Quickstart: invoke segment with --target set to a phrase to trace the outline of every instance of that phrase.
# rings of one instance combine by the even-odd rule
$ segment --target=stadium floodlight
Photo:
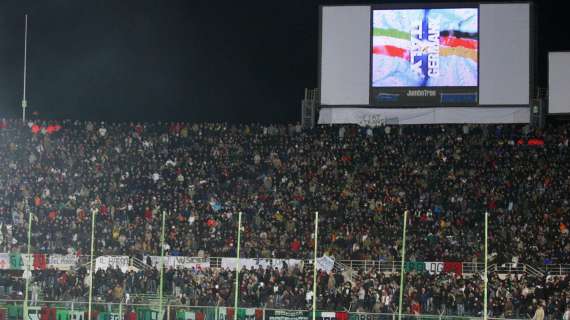
[[[26,93],[27,68],[27,38],[28,20],[28,16],[26,13],[25,18],[25,25],[24,58],[23,80],[23,95],[21,103],[22,111],[22,121],[25,122],[26,120],[26,110],[27,106]]]

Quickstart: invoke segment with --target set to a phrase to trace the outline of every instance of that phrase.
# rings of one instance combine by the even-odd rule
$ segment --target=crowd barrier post
[[[94,248],[95,226],[95,222],[97,213],[96,209],[91,209],[91,236],[90,259],[90,272],[88,302],[88,318],[91,319],[92,315],[92,295],[93,291],[94,273],[95,268],[93,259],[94,255]]]
[[[159,293],[159,310],[163,311],[162,310],[163,306],[163,288],[164,282],[163,284],[164,278],[163,280],[164,272],[164,252],[165,230],[165,210],[162,210],[162,216],[161,237],[161,242],[160,244],[161,248],[160,269]]]
[[[404,212],[403,225],[403,229],[401,257],[400,276],[399,302],[398,313],[398,320],[401,320],[402,312],[403,297],[404,285],[404,273],[406,242],[407,217],[408,211],[409,210],[405,210]]]
[[[236,275],[235,287],[234,308],[235,312],[234,313],[234,320],[237,320],[239,299],[239,283],[240,261],[240,253],[241,231],[241,221],[242,213],[241,210],[238,214],[238,225],[237,236],[236,257],[237,255],[236,262],[236,271],[235,269]]]
[[[312,306],[312,319],[314,320],[316,319],[317,299],[317,267],[318,269],[317,262],[317,258],[318,228],[318,211],[316,211],[315,214],[315,219],[314,242],[314,250],[313,273],[313,283]]]
[[[32,217],[32,213],[28,206],[28,200],[26,196],[25,201],[25,208],[28,213],[28,219],[27,242],[27,258],[28,260],[26,265],[24,274],[26,282],[25,283],[24,302],[23,309],[23,313],[24,319],[28,319],[28,296],[29,284],[31,276],[31,272],[30,267],[32,261],[30,256],[31,250],[30,245],[31,247],[31,239]],[[27,14],[26,17],[27,20]]]
[[[488,215],[489,215],[488,211],[485,212],[484,237],[484,274],[483,278],[484,284],[484,311],[483,309],[484,314],[483,316],[484,320],[488,320],[488,311],[487,313],[488,305]]]

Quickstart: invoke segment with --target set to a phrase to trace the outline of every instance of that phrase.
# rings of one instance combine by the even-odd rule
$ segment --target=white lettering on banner
[[[120,271],[126,272],[129,264],[129,257],[127,256],[100,256],[102,257],[97,257],[96,261],[95,268],[96,271],[101,269],[105,270],[111,267],[118,268],[122,270]]]
[[[85,313],[82,311],[71,311],[70,313],[69,311],[70,319],[71,320],[84,320],[85,318]]]
[[[385,125],[386,122],[386,118],[382,115],[376,115],[370,114],[372,115],[364,115],[361,119],[359,123],[360,126],[374,127],[381,126]]]
[[[242,269],[244,267],[248,269],[252,268],[256,269],[260,267],[263,268],[269,268],[267,267],[282,269],[284,263],[288,265],[288,267],[293,267],[301,265],[302,260],[292,259],[244,259],[240,259],[240,265]],[[221,267],[225,269],[235,270],[236,264],[236,258],[221,258]]]
[[[191,269],[193,268],[199,270],[205,269],[210,267],[210,261],[203,258],[196,257],[174,256],[165,256],[164,259],[165,268],[184,269]],[[145,264],[147,257],[150,257],[152,266],[159,267],[161,259],[161,256],[145,256],[144,259]]]
[[[320,258],[317,258],[317,265],[318,269],[323,270],[327,272],[331,272],[333,270],[335,261],[334,258],[328,256],[324,256]]]
[[[78,257],[75,255],[67,255],[53,254],[48,256],[48,265],[47,263],[48,268],[52,268],[60,270],[69,270],[76,266],[78,262]]]
[[[336,107],[334,108],[322,108],[319,112],[318,124],[357,124],[366,125],[366,121],[362,121],[363,118],[374,117],[389,119],[391,118],[398,119],[398,124],[404,125],[411,124],[441,124],[474,123],[480,124],[489,123],[529,123],[530,115],[530,108],[504,107],[456,107],[434,108],[407,108],[403,109],[399,108],[392,109],[362,108],[346,108]]]
[[[28,309],[28,320],[40,320],[40,314],[41,310],[40,307],[34,307],[30,306]]]
[[[443,268],[444,264],[443,262],[425,262],[426,270],[426,271],[432,275],[437,274],[439,274],[443,272]]]

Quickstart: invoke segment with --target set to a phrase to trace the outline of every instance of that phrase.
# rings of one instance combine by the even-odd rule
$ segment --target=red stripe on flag
[[[409,54],[408,50],[401,48],[389,45],[385,45],[383,46],[374,46],[372,52],[373,50],[373,54],[384,55],[390,56],[393,57],[397,57],[405,59],[409,59]]]
[[[451,36],[447,36],[449,37],[440,37],[440,45],[444,46],[455,47],[464,47],[469,49],[473,49],[477,50],[478,46],[478,41],[473,39],[458,38]]]

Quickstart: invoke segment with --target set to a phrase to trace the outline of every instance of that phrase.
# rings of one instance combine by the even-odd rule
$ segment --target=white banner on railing
[[[101,256],[96,258],[95,271],[102,269],[105,270],[110,267],[117,268],[121,269],[121,271],[126,272],[128,268],[129,264],[129,256]]]
[[[77,265],[79,259],[78,256],[74,255],[68,255],[52,254],[48,256],[48,262],[47,264],[48,268],[51,268],[59,270],[69,270],[73,268]]]
[[[333,270],[335,261],[334,258],[328,256],[324,256],[320,258],[317,258],[317,265],[318,269],[323,270],[327,272],[331,272]]]
[[[438,274],[442,273],[444,268],[444,262],[424,262],[425,266],[425,270],[431,275]]]
[[[206,269],[210,267],[210,263],[209,259],[207,259],[196,257],[174,256],[165,256],[164,258],[165,268],[167,269],[171,268],[176,269],[195,269],[199,270]],[[152,266],[159,268],[161,256],[150,256]],[[146,262],[147,257],[150,257],[145,255],[144,260]]]
[[[254,259],[240,258],[240,264],[241,268],[245,267],[248,269],[252,268],[252,267],[256,269],[260,267],[263,268],[269,268],[267,267],[282,269],[286,264],[289,268],[292,267],[298,266],[302,264],[302,260],[294,259]],[[221,258],[221,267],[225,269],[235,270],[236,266],[236,258]]]

